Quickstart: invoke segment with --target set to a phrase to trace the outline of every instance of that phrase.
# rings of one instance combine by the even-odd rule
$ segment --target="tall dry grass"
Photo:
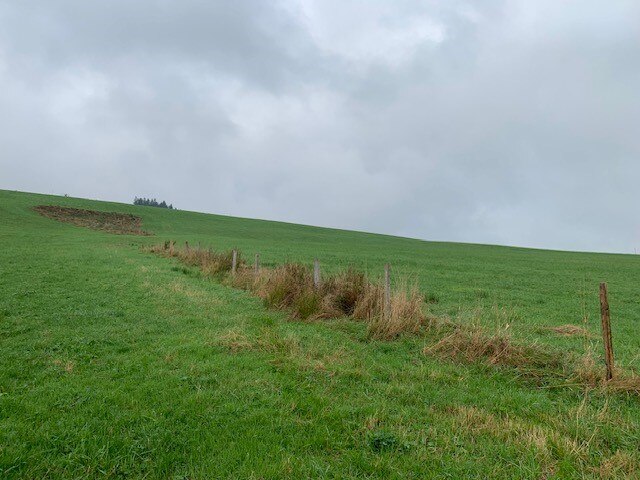
[[[312,268],[301,264],[289,263],[270,269],[264,269],[256,274],[253,269],[243,268],[230,280],[234,286],[255,292],[270,307],[289,310],[296,319],[311,320],[347,317],[368,322],[369,335],[374,338],[389,339],[404,333],[416,333],[424,323],[426,317],[422,311],[423,298],[415,288],[410,291],[400,290],[392,293],[391,300],[390,315],[385,315],[383,291],[382,286],[368,280],[364,273],[351,269],[332,275],[326,276],[318,288],[314,287]]]
[[[214,276],[230,272],[232,268],[232,251],[218,252],[210,249],[194,248],[187,248],[180,250],[172,246],[171,241],[167,241],[162,244],[156,245],[149,248],[149,251],[166,257],[175,257],[187,265],[200,267],[202,273],[206,276]],[[238,257],[238,265],[242,268],[245,264],[239,254]]]
[[[388,309],[384,308],[384,290],[379,286],[370,292],[373,295],[364,301],[372,307],[364,310],[367,316],[369,337],[383,340],[395,338],[404,333],[417,334],[423,326],[427,326],[427,318],[423,312],[423,301],[424,297],[415,286],[410,288],[404,287],[393,292],[390,299],[390,305]]]
[[[426,317],[423,312],[424,301],[417,288],[402,288],[392,293],[389,310],[385,308],[383,286],[369,280],[364,273],[351,268],[335,274],[325,276],[318,287],[314,285],[312,268],[301,263],[288,263],[272,268],[263,268],[257,272],[238,256],[238,266],[235,275],[230,275],[232,264],[232,252],[218,252],[197,248],[177,249],[169,242],[149,248],[151,252],[169,257],[175,257],[187,265],[200,267],[204,275],[212,276],[221,275],[232,285],[252,292],[264,300],[265,304],[270,307],[289,311],[295,319],[310,320],[347,317],[367,322],[369,336],[378,339],[392,339],[404,333],[416,333],[425,323]]]
[[[547,375],[553,372],[557,373],[563,369],[563,359],[553,351],[536,344],[525,344],[514,341],[506,329],[496,333],[486,332],[481,326],[449,323],[438,326],[438,339],[435,343],[425,346],[423,353],[468,362],[482,361],[492,365],[496,365],[514,367],[531,376]]]

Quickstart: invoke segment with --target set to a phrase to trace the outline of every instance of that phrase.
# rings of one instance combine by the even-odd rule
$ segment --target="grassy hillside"
[[[573,478],[638,476],[640,401],[637,397],[547,385],[541,388],[508,369],[446,361],[423,354],[424,340],[415,336],[384,343],[367,340],[363,324],[344,320],[303,323],[290,321],[285,313],[266,310],[258,298],[201,277],[197,271],[142,251],[140,246],[171,239],[223,249],[237,247],[249,256],[258,251],[266,265],[319,258],[327,271],[353,265],[379,276],[386,261],[393,265],[394,278],[409,276],[428,294],[432,314],[509,330],[519,341],[539,343],[576,354],[585,350],[585,338],[559,336],[547,327],[566,324],[585,325],[599,354],[598,281],[609,282],[616,356],[626,368],[638,368],[640,340],[636,327],[640,311],[635,291],[640,282],[640,256],[556,252],[489,246],[427,242],[377,235],[59,197],[0,191],[0,392],[0,478]],[[115,235],[65,224],[38,215],[30,209],[42,203],[138,214],[153,237]]]

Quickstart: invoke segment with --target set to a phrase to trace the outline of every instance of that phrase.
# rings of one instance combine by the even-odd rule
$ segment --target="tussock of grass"
[[[603,479],[628,478],[637,478],[640,468],[638,459],[628,452],[618,451],[615,454],[608,458],[604,459],[599,467],[593,470],[598,476],[598,477]]]
[[[573,381],[591,388],[597,388],[612,392],[627,393],[640,395],[640,376],[633,372],[626,371],[620,368],[614,369],[614,378],[608,381],[603,374],[603,368],[598,363],[592,351],[588,350],[576,363],[573,374]]]
[[[425,347],[422,353],[469,362],[483,361],[489,364],[513,367],[532,373],[544,371],[557,371],[562,365],[562,361],[559,356],[538,345],[529,345],[519,344],[513,341],[506,331],[495,334],[488,334],[481,327],[450,324],[439,328],[444,332],[444,336],[434,343]]]
[[[423,348],[423,354],[472,363],[483,362],[487,364],[514,368],[523,376],[543,382],[560,382],[559,386],[580,386],[605,391],[640,395],[640,375],[617,368],[613,380],[605,380],[603,365],[599,365],[591,351],[580,357],[553,350],[538,344],[526,344],[515,342],[505,330],[500,333],[489,333],[477,325],[462,325],[449,322],[439,323],[432,319],[432,326],[437,340]]]
[[[380,311],[383,303],[382,290],[376,292],[377,295],[376,308],[369,310],[372,314],[368,319],[368,332],[370,337],[378,339],[392,339],[404,333],[418,333],[422,326],[426,325],[427,319],[422,310],[423,298],[417,288],[414,287],[410,289],[401,289],[392,294],[389,311],[385,313]]]
[[[204,275],[210,277],[230,272],[232,268],[232,251],[220,252],[198,248],[186,248],[182,250],[177,249],[172,246],[172,242],[168,241],[161,244],[150,247],[150,252],[169,257],[175,257],[187,265],[199,267]],[[244,263],[239,254],[238,259],[238,264],[241,269]]]
[[[569,324],[559,326],[555,327],[549,327],[548,330],[552,331],[560,335],[565,336],[575,336],[592,337],[592,334],[583,327],[575,325]]]

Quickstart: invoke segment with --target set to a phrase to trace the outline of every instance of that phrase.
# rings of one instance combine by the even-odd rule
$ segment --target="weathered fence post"
[[[238,250],[234,249],[232,251],[232,275],[235,275],[237,270],[237,251]]]
[[[319,261],[316,257],[314,260],[313,274],[313,278],[314,288],[318,289],[320,286],[320,266]]]
[[[170,256],[173,256],[174,254],[174,245],[176,243],[172,240],[170,241],[169,252]]]
[[[257,275],[259,274],[260,266],[260,254],[258,253],[255,254],[254,271],[255,275]]]
[[[391,317],[391,296],[390,275],[390,271],[391,269],[390,264],[386,263],[384,267],[384,314],[387,319]]]
[[[607,286],[604,282],[600,284],[600,295],[601,319],[603,339],[605,355],[606,371],[606,379],[610,381],[613,377],[614,359],[610,319],[610,313],[607,292]]]
[[[188,241],[185,241],[185,248],[186,252],[189,252],[190,249]]]

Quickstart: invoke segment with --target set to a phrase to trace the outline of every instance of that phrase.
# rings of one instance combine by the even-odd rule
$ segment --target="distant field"
[[[291,322],[285,313],[268,310],[252,295],[201,277],[197,271],[142,251],[141,247],[170,239],[222,249],[237,248],[249,257],[259,251],[264,265],[320,259],[324,269],[333,272],[351,265],[379,277],[385,262],[392,263],[394,280],[408,276],[425,292],[432,315],[482,323],[489,329],[507,328],[517,340],[578,354],[585,350],[585,337],[559,335],[548,328],[568,324],[586,327],[593,335],[588,342],[600,356],[598,282],[608,281],[616,358],[627,369],[640,369],[640,305],[636,291],[640,286],[640,256],[558,252],[491,246],[429,242],[379,235],[77,199],[0,191],[0,460],[0,478],[628,478],[640,475],[640,397],[534,385],[510,369],[445,361],[422,354],[424,340],[414,336],[388,342],[367,341],[363,324],[342,319],[309,323]],[[38,215],[32,206],[56,205],[141,216],[143,229],[154,236],[118,235],[67,224]]]

